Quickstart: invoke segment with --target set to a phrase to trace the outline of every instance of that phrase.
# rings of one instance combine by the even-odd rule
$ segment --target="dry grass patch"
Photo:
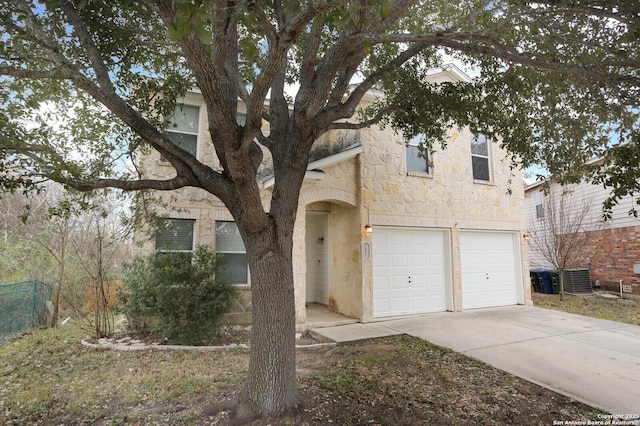
[[[564,311],[570,313],[636,325],[640,325],[640,301],[628,299],[610,298],[603,297],[596,294],[582,295],[577,295],[565,294],[564,300],[560,301],[560,294],[552,294],[532,293],[532,299],[535,306]]]
[[[82,333],[76,325],[54,330],[38,331],[0,347],[0,425],[63,425],[226,425],[229,413],[214,410],[218,403],[232,399],[242,384],[247,370],[248,350],[225,350],[213,352],[187,351],[161,351],[119,352],[86,348],[79,343]],[[262,419],[252,425],[279,425],[283,424],[322,425],[331,424],[352,425],[481,424],[494,425],[511,424],[550,425],[555,420],[597,420],[597,410],[515,377],[453,351],[407,336],[398,336],[340,346],[331,350],[297,352],[300,411],[296,419]]]

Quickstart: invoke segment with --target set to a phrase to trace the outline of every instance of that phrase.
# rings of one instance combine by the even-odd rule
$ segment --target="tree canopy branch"
[[[329,126],[329,130],[336,130],[340,129],[345,130],[357,130],[370,127],[378,123],[392,112],[400,111],[399,108],[393,107],[388,107],[386,108],[382,108],[372,117],[366,120],[357,123],[347,122],[334,122]]]
[[[181,188],[187,186],[199,186],[197,183],[182,176],[177,176],[168,180],[152,180],[148,179],[132,180],[109,179],[79,180],[61,180],[62,183],[76,190],[84,192],[91,191],[96,189],[111,188],[120,189],[126,191],[153,190],[167,191]]]

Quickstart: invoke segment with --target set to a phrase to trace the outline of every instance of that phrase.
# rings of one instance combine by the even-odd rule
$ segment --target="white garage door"
[[[516,286],[518,281],[516,271],[516,262],[518,258],[514,249],[514,234],[493,232],[460,232],[461,248],[461,261],[463,309],[511,305],[517,304],[517,297]]]
[[[446,311],[446,272],[445,233],[441,231],[414,229],[386,228],[376,227],[373,236],[373,317],[380,317]]]

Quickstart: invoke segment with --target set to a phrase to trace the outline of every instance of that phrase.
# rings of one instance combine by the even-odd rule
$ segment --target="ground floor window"
[[[183,256],[190,261],[193,252],[194,244],[194,234],[195,220],[191,219],[167,219],[157,231],[155,238],[155,249],[157,254],[177,256]]]
[[[235,222],[227,221],[216,221],[215,228],[215,250],[224,255],[224,259],[217,273],[217,278],[221,278],[232,284],[249,284],[249,276],[247,258],[245,247]]]
[[[155,245],[156,251],[193,251],[194,242],[193,241],[195,220],[189,219],[167,219],[160,228],[156,231],[156,240]]]

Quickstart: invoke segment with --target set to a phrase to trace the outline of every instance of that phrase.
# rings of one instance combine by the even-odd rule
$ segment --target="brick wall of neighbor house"
[[[619,280],[623,280],[623,285],[631,285],[633,298],[640,296],[640,275],[633,274],[633,264],[640,264],[640,219],[629,214],[629,210],[637,206],[636,199],[630,196],[623,197],[612,209],[610,219],[603,222],[603,202],[610,196],[610,190],[599,185],[584,182],[561,188],[569,200],[565,202],[565,208],[574,209],[578,212],[587,206],[589,210],[583,222],[587,241],[586,246],[580,249],[580,258],[572,268],[590,268],[591,281],[600,280],[601,288],[608,291],[620,292]],[[537,218],[535,206],[535,193],[541,191],[540,184],[534,184],[526,189],[526,212],[529,232],[544,229],[544,219]],[[531,263],[532,268],[550,269],[551,267],[533,245],[530,249]],[[557,198],[559,193],[557,184],[551,183],[552,191],[543,196]],[[590,258],[591,264],[587,264],[587,257]]]
[[[628,227],[607,229],[588,232],[588,242],[584,252],[591,259],[590,271],[592,283],[600,279],[602,289],[616,292],[620,291],[619,281],[623,279],[623,285],[632,285],[632,294],[640,296],[640,275],[636,275],[633,270],[634,264],[640,264],[640,226],[632,226]]]

